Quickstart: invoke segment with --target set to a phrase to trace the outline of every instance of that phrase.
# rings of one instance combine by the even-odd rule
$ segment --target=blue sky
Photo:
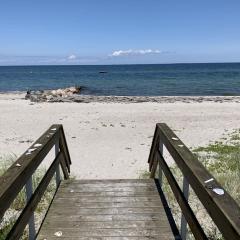
[[[32,1],[20,0],[10,0],[6,1],[0,0],[0,65],[47,64],[97,64],[152,63],[209,62],[240,62],[240,0],[171,0],[165,1],[159,0],[50,0]]]

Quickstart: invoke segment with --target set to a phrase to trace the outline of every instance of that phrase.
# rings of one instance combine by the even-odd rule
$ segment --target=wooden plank
[[[66,183],[60,185],[59,191],[56,195],[46,218],[43,224],[37,239],[42,239],[46,238],[51,240],[54,239],[54,233],[61,230],[63,234],[60,238],[73,239],[83,238],[90,239],[103,239],[109,237],[109,239],[121,238],[126,239],[133,237],[136,239],[167,239],[167,240],[174,239],[171,229],[159,196],[157,190],[153,188],[154,180],[140,181],[138,185],[137,181],[123,181],[120,185],[119,181],[95,181],[91,184],[85,180],[85,186],[81,181],[76,181],[72,184]],[[85,191],[88,189],[94,190],[98,189],[98,192],[68,192],[74,187]],[[105,191],[100,192],[102,185]],[[151,191],[145,186],[151,186]],[[133,191],[138,189],[138,195]],[[109,191],[114,189],[118,191]],[[68,184],[67,189],[65,184]],[[144,186],[138,186],[142,184]]]
[[[101,221],[145,221],[165,221],[163,220],[167,218],[161,213],[151,213],[147,214],[131,214],[127,215],[123,214],[113,215],[71,215],[65,215],[64,220],[65,221],[74,221],[72,222],[81,221],[86,221],[90,222]],[[48,215],[48,220],[54,221],[60,218],[58,217],[60,216],[54,215],[55,216],[50,215]]]
[[[33,151],[30,155],[26,155],[27,151],[22,155],[18,159],[6,172],[4,175],[0,176],[0,183],[1,181],[0,190],[0,219],[2,218],[6,210],[8,209],[12,202],[36,169],[40,164],[44,158],[48,153],[55,143],[58,137],[58,131],[61,125],[53,125],[29,148],[36,148],[33,146],[37,143],[42,144],[42,146],[37,147],[35,151]],[[52,128],[56,128],[56,131],[51,131]],[[54,133],[51,135],[48,133],[50,132]]]
[[[115,208],[134,207],[159,207],[159,201],[155,201],[153,202],[85,202],[70,204],[73,206],[77,208],[109,208],[113,207]],[[66,207],[66,200],[58,201],[56,203],[57,195],[56,198],[52,205],[52,206],[61,207],[63,208]]]
[[[60,140],[59,142],[61,151],[63,151],[65,159],[66,159],[66,163],[68,170],[69,174],[70,173],[70,169],[71,161],[70,155],[68,149],[66,138],[64,132],[63,128],[61,125],[60,132]]]
[[[124,228],[142,228],[140,229],[147,228],[157,228],[161,227],[162,222],[160,221],[138,221],[140,220],[134,221],[102,221],[98,222],[96,221],[92,222],[86,221],[65,221],[62,219],[58,219],[55,221],[50,221],[46,219],[43,224],[43,230],[45,227],[49,229],[49,228],[56,229],[56,231],[60,230],[61,229],[69,229],[76,228],[83,229],[96,228],[94,229],[103,228],[108,229],[115,228],[113,229]]]
[[[115,185],[103,187],[105,186],[97,185],[87,186],[80,184],[78,185],[74,184],[76,185],[67,186],[61,185],[61,187],[62,191],[66,191],[67,192],[73,190],[76,192],[139,192],[152,191],[156,191],[156,189],[154,185],[150,186],[115,186]]]
[[[60,158],[60,163],[62,171],[63,171],[64,179],[69,179],[69,170],[68,170],[64,156],[62,154],[61,160]]]
[[[96,179],[80,179],[82,180],[76,179],[70,179],[72,180],[64,181],[62,185],[70,183],[73,184],[92,184],[108,184],[108,183],[113,184],[115,184],[113,185],[122,183],[129,184],[133,183],[137,185],[146,184],[150,183],[151,184],[153,183],[152,179],[100,179],[102,180]]]
[[[149,156],[148,160],[149,166],[149,171],[151,171],[154,159],[154,154],[157,149],[158,149],[159,143],[159,131],[157,126],[156,124],[154,135],[152,141],[152,143]]]
[[[69,230],[71,231],[62,231],[62,237],[66,236],[74,238],[79,236],[86,237],[103,237],[108,236],[115,237],[126,236],[124,237],[133,236],[146,237],[168,235],[168,228],[164,228],[144,229],[140,229],[136,228],[130,229],[131,228],[125,229],[91,229],[81,230],[77,228],[73,228]],[[49,238],[49,236],[54,236],[55,230],[53,229],[48,229],[45,234],[41,234],[38,236],[43,237],[45,236]]]
[[[114,186],[155,186],[153,181],[152,180],[152,179],[111,179],[101,179],[101,181],[97,180],[77,180],[71,179],[67,181],[63,181],[62,186],[66,186],[70,185],[72,186],[75,184],[79,186],[95,186],[93,185],[101,186],[105,186],[105,187],[109,186],[113,186],[114,183]]]
[[[114,236],[109,237],[103,236],[105,237],[90,237],[92,238],[79,236],[75,236],[74,235],[74,240],[150,240],[148,239],[155,240],[159,240],[159,237],[157,236],[146,237],[136,236],[130,236],[124,237],[126,236],[118,237],[112,237]],[[73,238],[70,236],[62,236],[61,239],[66,240],[73,240]],[[168,237],[170,236],[167,235],[165,236],[161,236],[161,240],[170,240],[173,239]],[[40,236],[36,239],[41,240],[45,240],[50,238],[46,238],[46,236]],[[59,237],[53,236],[51,236],[50,239],[53,240],[59,240]]]
[[[58,165],[59,165],[60,158],[62,157],[62,152],[59,152],[59,153],[44,176],[41,181],[25,208],[23,210],[21,214],[12,228],[7,237],[8,240],[14,240],[20,238],[27,224],[30,217],[36,208],[38,203],[39,202],[54,174]]]
[[[150,172],[150,178],[155,178],[157,168],[158,164],[158,161],[156,157],[156,153],[155,151],[154,156],[152,161],[152,165],[150,170],[151,174]]]
[[[102,192],[133,192],[131,193],[138,192],[155,192],[156,190],[153,186],[149,187],[136,187],[138,186],[130,187],[120,187],[116,186],[106,187],[87,187],[80,185],[78,186],[72,186],[65,188],[66,189],[61,188],[61,192],[70,192],[72,191],[80,193],[85,192],[85,193]]]
[[[73,194],[75,198],[76,197],[80,198],[81,197],[137,197],[146,196],[147,193],[147,196],[156,196],[157,193],[154,191],[148,191],[142,192],[144,191],[139,192],[135,191],[106,191],[100,192],[102,191],[94,192],[80,192],[70,189],[66,191],[67,190],[64,190],[60,189],[57,194],[58,194],[58,197],[61,198],[65,197],[67,194],[70,198]]]
[[[122,215],[127,214],[145,214],[160,213],[163,211],[163,207],[161,206],[153,208],[150,207],[146,208],[127,208],[129,207],[123,208],[79,208],[79,209],[74,207],[74,206],[67,207],[63,209],[59,207],[54,207],[54,204],[49,212],[52,216],[57,216],[61,215],[65,216],[68,214],[72,215],[70,216],[78,215],[82,215],[80,216],[87,215],[118,215],[118,214]]]
[[[173,132],[166,124],[162,123],[157,125],[161,133],[160,133],[164,144],[174,159],[189,183],[215,223],[225,238],[230,240],[235,239],[240,239],[240,208],[230,195],[224,189],[224,195],[218,195],[206,186],[205,181],[212,178],[215,179],[211,183],[211,187],[223,188],[217,181],[205,168],[191,152],[177,136]]]
[[[108,202],[106,203],[119,202],[128,202],[126,203],[133,202],[153,202],[155,201],[160,202],[159,197],[157,196],[148,196],[130,197],[84,197],[78,198],[76,197],[66,196],[64,197],[57,197],[55,201],[56,203],[61,202],[68,201],[69,204],[78,203],[82,203],[87,202],[92,203],[90,202],[99,203],[103,202],[101,203]]]

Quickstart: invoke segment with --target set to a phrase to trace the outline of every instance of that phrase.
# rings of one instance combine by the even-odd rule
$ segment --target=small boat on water
[[[100,74],[107,73],[107,71],[99,71]]]

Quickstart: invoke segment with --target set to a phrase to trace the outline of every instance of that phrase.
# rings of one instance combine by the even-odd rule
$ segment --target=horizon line
[[[167,63],[124,63],[114,64],[116,63],[110,64],[29,64],[11,65],[7,65],[9,64],[4,65],[0,65],[0,67],[22,67],[41,66],[107,66],[126,65],[172,65],[191,64],[240,64],[240,61],[234,61],[224,62],[218,61],[220,62],[185,62]]]

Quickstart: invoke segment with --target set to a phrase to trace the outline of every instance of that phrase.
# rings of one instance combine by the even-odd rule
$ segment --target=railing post
[[[60,183],[61,180],[60,169],[59,163],[56,169],[56,186],[58,187]],[[58,154],[60,149],[59,148],[59,142],[60,140],[59,137],[55,145],[55,158],[56,158]]]
[[[161,166],[159,161],[158,167],[159,165],[159,178],[158,176],[160,186],[162,187],[162,176],[163,178],[162,173],[163,175],[162,171]],[[163,144],[160,138],[159,143],[159,150],[162,156],[163,156]],[[159,160],[160,162],[160,159]]]
[[[34,211],[29,219],[28,226],[29,224],[29,240],[34,240],[36,235],[35,224],[34,215]],[[26,202],[28,203],[33,193],[32,180],[32,176],[31,176],[28,181],[27,181],[25,186],[26,190]]]
[[[186,240],[187,236],[187,222],[183,214],[182,213],[181,222],[181,231],[180,229],[182,240]],[[183,178],[183,193],[186,200],[188,201],[189,195],[189,184],[185,176]]]

